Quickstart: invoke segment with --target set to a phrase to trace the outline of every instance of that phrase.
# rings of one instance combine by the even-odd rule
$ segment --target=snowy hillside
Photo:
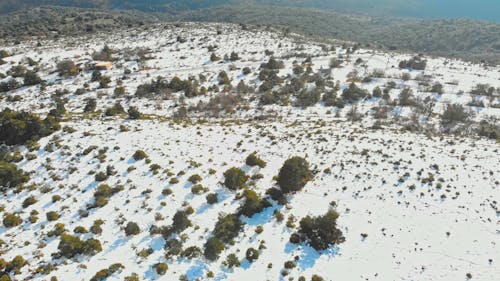
[[[300,36],[263,28],[221,24],[188,24],[147,26],[142,29],[52,41],[28,41],[2,48],[0,71],[1,108],[27,112],[62,125],[34,136],[20,135],[24,127],[5,109],[0,118],[2,143],[10,144],[0,150],[0,218],[0,280],[414,280],[496,280],[500,274],[499,220],[500,154],[500,67],[470,64],[463,61],[426,57],[413,54],[385,53],[347,42],[314,42]],[[319,250],[307,233],[306,220],[327,214],[334,209],[340,217],[314,233],[324,238],[323,228],[342,231]],[[308,167],[287,173],[284,167],[295,155],[308,162]],[[298,180],[298,189],[288,192],[282,182],[291,182],[285,175]],[[13,170],[23,171],[25,178],[17,177]],[[250,216],[243,210],[247,207],[253,210]]]

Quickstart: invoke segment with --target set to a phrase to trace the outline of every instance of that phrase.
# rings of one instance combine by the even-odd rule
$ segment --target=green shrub
[[[229,254],[226,259],[225,264],[228,268],[239,267],[240,265],[240,261],[236,255],[234,254]]]
[[[247,163],[245,164],[251,167],[258,166],[261,168],[263,168],[266,166],[266,162],[257,156],[256,152],[254,152],[247,156],[245,163]]]
[[[259,213],[265,208],[271,206],[271,204],[265,199],[261,199],[260,197],[255,191],[246,189],[243,194],[244,200],[244,201],[243,205],[239,208],[239,213],[247,217],[252,217],[254,214]]]
[[[54,211],[50,211],[46,213],[46,217],[48,221],[55,221],[59,219],[60,217],[58,213]]]
[[[358,101],[367,97],[369,93],[365,90],[358,87],[355,83],[351,83],[346,89],[344,89],[341,96],[343,100],[350,103],[354,103]]]
[[[301,219],[299,233],[300,241],[305,241],[311,246],[318,251],[327,249],[330,245],[342,243],[345,239],[341,231],[337,227],[337,219],[339,215],[336,211],[330,209],[325,215],[316,217],[307,216]]]
[[[177,211],[173,218],[173,221],[172,228],[175,233],[179,233],[183,231],[192,225],[190,220],[189,219],[187,214],[186,211],[180,210],[178,211]]]
[[[132,155],[134,156],[132,156],[135,161],[139,161],[144,159],[148,157],[146,153],[142,150],[138,150]]]
[[[131,106],[128,110],[129,119],[136,120],[141,118],[141,114],[137,107]]]
[[[195,174],[191,175],[188,179],[188,181],[192,183],[193,184],[195,184],[202,180],[201,176],[197,174]]]
[[[234,167],[225,171],[224,174],[225,179],[224,183],[226,187],[232,190],[234,190],[241,189],[245,187],[245,184],[248,179],[248,177],[243,170],[239,168]]]
[[[140,229],[136,222],[128,222],[125,228],[125,232],[127,236],[132,236],[136,235],[140,233]]]
[[[108,116],[113,116],[126,113],[125,112],[125,110],[122,105],[118,102],[113,105],[113,106],[106,109],[105,111],[105,115]]]
[[[36,141],[43,137],[47,136],[60,129],[61,128],[58,122],[52,116],[48,116],[43,120],[32,114],[27,112],[16,112],[7,108],[0,112],[0,142],[9,145],[15,145],[24,144],[30,141]]]
[[[58,72],[60,76],[66,77],[75,76],[78,74],[79,70],[78,68],[73,61],[69,60],[64,60],[60,62],[59,62],[56,67]]]
[[[259,255],[259,251],[253,248],[248,248],[245,255],[246,259],[250,262],[254,262],[253,261],[258,259]]]
[[[63,233],[61,236],[60,241],[58,245],[59,254],[67,258],[71,258],[79,254],[90,255],[94,255],[97,253],[102,251],[102,247],[99,241],[95,239],[91,239],[83,241],[78,237]]]
[[[8,213],[7,212],[4,216],[3,223],[4,227],[8,228],[17,226],[21,224],[22,223],[22,219],[18,216],[14,214]]]
[[[28,197],[23,201],[22,206],[24,208],[26,208],[36,203],[37,201],[37,200],[34,196],[30,196]]]
[[[23,183],[27,182],[29,180],[29,176],[21,170],[17,169],[17,165],[3,161],[0,161],[0,189],[7,188],[11,188],[16,187]]]
[[[226,215],[223,215],[219,217],[217,222],[212,233],[212,235],[218,239],[222,242],[227,244],[232,243],[234,239],[239,235],[239,233],[243,228],[243,223],[240,219],[238,215],[234,214],[230,214]]]
[[[206,195],[206,199],[207,203],[212,205],[213,204],[217,203],[218,201],[218,195],[215,193],[211,193]]]
[[[217,260],[220,254],[224,249],[224,245],[220,240],[215,237],[210,237],[207,241],[204,246],[204,256],[209,260],[213,261]]]
[[[125,268],[121,263],[117,263],[113,264],[106,269],[103,269],[97,272],[90,280],[91,281],[104,281],[109,277],[115,273]]]
[[[449,104],[446,108],[442,115],[441,120],[442,124],[444,125],[448,125],[453,124],[459,122],[464,122],[468,121],[471,117],[471,113],[466,111],[464,107],[462,105],[458,104]]]
[[[280,171],[278,177],[278,184],[283,192],[287,193],[301,190],[308,181],[312,179],[312,174],[309,169],[309,165],[307,161],[303,158],[299,157],[293,157],[285,161],[285,162]]]
[[[168,265],[164,263],[158,263],[154,265],[154,266],[156,273],[160,275],[164,275],[167,271],[168,269]]]
[[[91,99],[87,99],[84,109],[84,112],[94,112],[96,110],[97,104],[96,99],[89,98]]]

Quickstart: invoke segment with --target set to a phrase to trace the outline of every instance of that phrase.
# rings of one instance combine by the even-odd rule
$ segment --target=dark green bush
[[[259,213],[265,208],[270,206],[271,204],[265,199],[260,198],[260,197],[255,191],[246,189],[243,194],[244,202],[240,208],[239,209],[239,213],[247,217],[252,217],[254,214]]]
[[[134,156],[132,156],[134,160],[139,161],[144,159],[148,157],[146,153],[142,150],[138,150],[132,155]]]
[[[125,232],[127,236],[132,236],[136,235],[140,233],[140,229],[136,222],[128,222],[125,228]]]
[[[245,255],[246,259],[250,262],[254,262],[253,261],[258,259],[259,255],[259,251],[253,248],[248,248]]]
[[[471,117],[471,113],[465,110],[465,109],[462,105],[458,104],[449,104],[446,108],[441,117],[441,121],[443,125],[448,125],[460,122],[464,122],[468,121]]]
[[[240,219],[238,215],[234,214],[230,214],[226,215],[223,215],[219,217],[217,222],[212,233],[212,235],[218,239],[222,242],[227,244],[232,243],[234,239],[239,235],[239,233],[243,228],[243,223]]]
[[[29,176],[21,170],[14,164],[3,161],[0,161],[0,190],[7,188],[11,188],[16,187],[23,183],[27,182],[29,180]]]
[[[9,213],[5,213],[4,215],[3,222],[4,227],[8,228],[17,226],[21,224],[22,223],[22,219],[18,216],[14,214]]]
[[[130,107],[129,107],[128,111],[129,119],[130,119],[134,120],[139,119],[141,118],[141,114],[137,108],[137,107],[132,106]]]
[[[113,105],[113,106],[106,109],[105,111],[105,115],[108,116],[113,116],[126,113],[125,112],[125,110],[122,105],[118,102]]]
[[[217,260],[220,254],[224,249],[224,245],[220,240],[215,237],[210,237],[207,241],[204,246],[204,256],[209,260],[213,261]]]
[[[27,112],[16,112],[7,108],[0,113],[0,142],[9,145],[13,145],[24,144],[28,141],[36,141],[43,137],[47,136],[60,129],[60,125],[52,116],[48,116],[43,120],[32,114]]]
[[[330,245],[342,243],[345,239],[341,231],[337,227],[337,219],[339,215],[336,211],[330,209],[325,215],[316,217],[307,216],[303,218],[300,222],[299,236],[301,241],[305,241],[311,246],[318,251],[327,249]]]
[[[168,265],[164,263],[158,263],[154,265],[154,268],[157,274],[162,275],[163,275],[167,272],[168,268]]]
[[[23,201],[22,206],[24,208],[26,208],[36,203],[37,201],[37,200],[34,196],[30,196],[28,197]]]
[[[358,87],[355,83],[351,83],[346,89],[344,89],[341,96],[343,100],[350,103],[354,103],[358,101],[367,97],[369,93],[365,90]]]
[[[266,166],[266,162],[260,158],[258,157],[256,152],[254,152],[247,156],[245,163],[247,163],[245,164],[251,167],[258,166],[261,168],[267,167]]]
[[[61,236],[60,241],[58,246],[59,254],[67,258],[71,258],[75,256],[80,254],[89,255],[94,255],[97,253],[102,251],[101,245],[99,241],[95,239],[91,239],[83,241],[78,237],[63,233]]]
[[[212,205],[213,204],[217,203],[218,201],[218,195],[215,193],[211,193],[206,195],[206,199],[207,203]]]
[[[309,169],[309,165],[307,161],[303,158],[299,157],[293,157],[285,161],[285,162],[280,171],[278,177],[278,184],[283,192],[287,193],[301,190],[308,181],[312,179],[312,174]]]
[[[225,179],[224,183],[226,187],[232,190],[236,190],[241,189],[245,187],[245,184],[248,179],[248,177],[242,169],[235,167],[225,170],[224,175]]]

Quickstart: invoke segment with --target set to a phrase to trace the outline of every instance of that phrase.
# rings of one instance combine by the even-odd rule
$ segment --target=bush
[[[78,74],[79,70],[78,68],[73,61],[69,60],[63,60],[57,64],[57,72],[59,72],[59,75],[65,77],[75,76]]]
[[[425,70],[427,61],[423,59],[423,58],[419,56],[415,56],[409,60],[404,60],[399,63],[399,68],[413,69],[416,70]]]
[[[266,162],[257,156],[256,152],[254,152],[248,156],[247,157],[245,162],[246,164],[247,165],[251,167],[258,166],[261,168],[267,167],[266,166]]]
[[[315,249],[319,251],[327,249],[331,245],[341,243],[345,240],[342,234],[341,230],[337,229],[337,219],[339,215],[336,211],[330,209],[325,215],[316,217],[307,216],[300,221],[300,227],[299,232],[300,236],[300,240],[306,242]]]
[[[128,222],[125,228],[125,232],[127,236],[132,236],[136,235],[140,233],[140,229],[136,222]]]
[[[46,217],[48,221],[55,221],[59,219],[60,217],[60,215],[56,212],[54,211],[50,211],[46,213]]]
[[[24,144],[29,141],[36,141],[43,137],[47,136],[60,129],[59,123],[52,116],[48,116],[43,120],[32,114],[27,112],[16,112],[7,108],[0,113],[0,142],[9,145],[15,145]]]
[[[313,106],[320,101],[321,97],[321,91],[317,88],[314,89],[310,91],[306,89],[303,89],[296,97],[295,106],[304,108],[308,107]]]
[[[212,233],[212,235],[218,239],[222,242],[227,244],[232,243],[234,238],[238,236],[240,231],[243,229],[243,223],[240,219],[238,215],[234,214],[230,214],[226,215],[223,215],[219,217],[217,222]]]
[[[59,254],[67,258],[71,258],[79,254],[91,255],[95,255],[97,253],[102,251],[101,245],[99,241],[95,239],[90,239],[86,241],[79,240],[81,239],[79,238],[65,233],[61,234],[61,238],[58,246]]]
[[[351,103],[353,103],[365,98],[368,96],[368,92],[365,90],[360,88],[354,83],[350,83],[349,87],[343,90],[342,94],[341,96],[344,101]]]
[[[164,263],[158,263],[154,265],[154,268],[157,274],[162,275],[163,275],[167,272],[168,268],[168,265]]]
[[[186,211],[180,210],[181,211],[177,211],[173,218],[173,220],[172,229],[174,233],[179,233],[183,231],[192,225],[190,220],[189,219],[187,214]]]
[[[116,115],[125,113],[125,110],[122,105],[118,102],[113,105],[113,106],[106,109],[105,114],[107,116],[114,116]]]
[[[272,57],[271,57],[268,62],[261,65],[261,68],[266,69],[280,69],[284,68],[284,64],[283,61],[279,61]]]
[[[239,267],[241,265],[239,260],[237,256],[234,254],[229,254],[226,259],[225,264],[228,268]]]
[[[259,251],[253,248],[248,248],[245,255],[246,259],[250,262],[254,262],[253,261],[258,259],[259,255]]]
[[[21,184],[26,182],[29,180],[29,176],[22,170],[18,169],[16,165],[14,164],[3,161],[0,161],[0,189],[17,187]]]
[[[207,241],[204,246],[204,256],[209,260],[213,261],[217,260],[220,254],[224,249],[224,245],[220,240],[215,237],[210,237]]]
[[[11,91],[17,89],[21,87],[21,84],[15,79],[10,78],[8,81],[0,83],[0,92],[2,93]]]
[[[39,77],[37,73],[33,71],[27,71],[24,75],[24,80],[23,84],[26,86],[30,86],[40,84],[43,80]]]
[[[217,203],[218,201],[218,195],[215,193],[211,193],[206,195],[206,199],[207,203],[212,205],[213,204]]]
[[[115,273],[125,268],[122,264],[118,263],[114,263],[116,264],[113,264],[106,269],[101,270],[96,273],[90,280],[91,281],[104,281],[109,277]]]
[[[243,195],[244,199],[244,203],[243,204],[239,209],[239,213],[249,218],[253,216],[254,214],[262,212],[262,210],[272,205],[265,199],[261,199],[260,197],[255,191],[251,190],[245,190]]]
[[[134,120],[139,119],[141,118],[141,114],[137,108],[138,107],[131,106],[128,111],[129,119],[130,119]]]
[[[7,212],[4,216],[3,223],[4,227],[8,228],[17,226],[21,224],[22,223],[22,219],[18,216],[14,214],[8,213]]]
[[[94,112],[96,110],[97,104],[96,99],[87,99],[84,109],[84,112]]]
[[[193,184],[195,184],[202,180],[201,176],[197,174],[195,174],[191,175],[188,179],[188,181],[192,183]]]
[[[138,150],[132,155],[134,156],[132,156],[135,161],[139,161],[144,159],[148,157],[146,153],[142,150]]]
[[[412,88],[406,88],[402,90],[399,95],[399,105],[402,106],[411,106],[415,104]]]
[[[464,122],[468,121],[471,117],[471,113],[467,112],[463,106],[459,104],[449,104],[446,108],[441,117],[441,121],[443,125],[448,125],[453,124],[459,122]]]
[[[24,208],[26,208],[36,203],[37,201],[37,200],[34,196],[30,196],[28,197],[23,201],[22,206]]]
[[[224,175],[225,179],[224,184],[226,187],[232,190],[236,190],[241,189],[245,187],[245,184],[248,179],[248,177],[242,169],[235,167],[225,170]]]
[[[283,192],[287,193],[301,190],[304,186],[312,177],[311,171],[309,169],[309,165],[307,161],[303,158],[299,157],[293,157],[285,161],[285,162],[280,171],[278,177],[278,184]]]

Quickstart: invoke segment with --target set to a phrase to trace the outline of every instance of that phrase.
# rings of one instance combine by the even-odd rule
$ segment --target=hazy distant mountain
[[[326,9],[380,15],[405,16],[424,18],[468,18],[500,22],[500,0],[478,0],[474,1],[466,0],[25,0],[21,1],[15,0],[0,0],[0,12],[5,13],[28,7],[44,5],[53,5],[72,6],[89,8],[134,9],[151,12],[166,12],[213,7],[217,6],[234,4],[257,5],[269,5]]]

